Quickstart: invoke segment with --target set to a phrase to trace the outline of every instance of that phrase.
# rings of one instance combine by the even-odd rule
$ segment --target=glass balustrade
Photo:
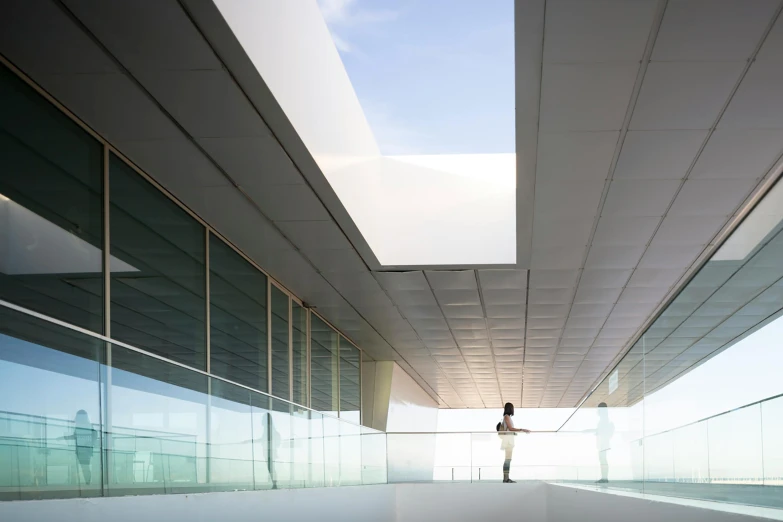
[[[118,344],[111,343],[8,308],[0,308],[0,499],[7,500],[297,488],[386,483],[386,434],[338,419]]]
[[[512,439],[510,479],[518,481],[536,480],[769,507],[783,507],[783,396],[777,396],[701,419],[653,432],[641,428],[640,406],[608,408],[586,402],[559,431],[506,435],[495,432],[451,433],[383,433],[276,398],[126,346],[101,339],[10,308],[0,307],[0,488],[0,499],[9,500],[323,487],[420,482],[501,482],[507,442]]]

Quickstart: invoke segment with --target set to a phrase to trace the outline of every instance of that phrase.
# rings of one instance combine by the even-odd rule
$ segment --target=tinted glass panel
[[[293,392],[292,401],[298,404],[307,405],[307,392],[308,388],[307,375],[307,310],[302,307],[295,302],[292,302],[292,342]]]
[[[118,158],[112,156],[110,165],[111,296],[111,336],[116,339],[200,369],[205,369],[205,246],[206,242],[205,229],[187,213]]]
[[[7,69],[0,64],[0,245],[0,298],[100,333],[103,328],[102,224],[102,145]]]
[[[109,453],[107,461],[111,471],[105,494],[111,496],[147,494],[182,493],[192,491],[208,491],[204,484],[208,481],[209,432],[208,427],[208,378],[204,375],[113,344],[111,375],[110,415],[106,428]],[[215,406],[223,403],[216,399]]]
[[[337,414],[338,410],[338,339],[336,332],[315,315],[311,313],[311,407],[315,410]]]
[[[268,391],[267,322],[267,307],[266,303],[267,281],[266,276],[249,263],[221,240],[211,234],[210,239],[210,282],[211,372],[215,374],[264,392]]]
[[[340,337],[340,417],[358,424],[360,420],[360,353],[358,349],[342,337]]]
[[[101,452],[100,363],[103,352],[103,342],[84,335],[5,308],[0,308],[0,419],[0,500],[18,500],[48,498],[89,497],[101,495]]]
[[[290,381],[289,352],[289,296],[272,284],[271,291],[272,364],[272,395],[288,400],[290,395],[289,385]]]

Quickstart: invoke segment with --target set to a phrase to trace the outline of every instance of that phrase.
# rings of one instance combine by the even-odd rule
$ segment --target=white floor
[[[60,522],[150,522],[161,521],[212,522],[220,520],[235,522],[275,521],[360,522],[469,522],[489,520],[523,520],[527,522],[626,522],[630,520],[634,522],[738,522],[768,520],[761,511],[754,516],[711,509],[717,503],[705,502],[700,505],[666,497],[654,499],[649,496],[607,493],[586,488],[533,482],[515,484],[405,484],[268,491],[165,495],[86,499],[0,502],[0,520],[32,522],[56,520]]]

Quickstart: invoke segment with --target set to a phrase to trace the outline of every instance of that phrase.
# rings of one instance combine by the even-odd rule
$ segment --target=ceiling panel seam
[[[503,395],[498,377],[497,364],[495,356],[494,345],[492,337],[490,334],[486,307],[483,293],[483,289],[478,275],[478,271],[474,270],[473,273],[476,283],[480,302],[484,319],[485,330],[486,330],[490,348],[490,354],[492,361],[492,365],[495,371],[494,373],[498,391],[502,401]],[[480,391],[478,395],[482,395]]]
[[[524,373],[527,351],[528,317],[530,303],[529,302],[530,280],[530,270],[528,270],[526,277],[525,304],[525,322],[523,332],[523,340],[525,344],[523,351],[523,362],[522,367],[523,375],[521,397],[521,404],[524,404]]]
[[[710,127],[705,138],[673,197],[666,209],[651,238],[655,236],[667,214],[674,204],[685,183],[689,178],[698,160],[741,84],[756,59],[757,55],[783,10],[783,2],[781,2],[776,10],[749,58],[713,123]],[[609,374],[644,332],[684,287],[690,279],[690,275],[696,273],[689,271],[674,283],[668,293],[649,317],[654,319],[644,322],[637,332],[618,353],[604,371],[585,392],[579,402],[582,403],[592,392],[605,376]],[[708,251],[713,252],[716,239],[724,233],[722,229],[711,240],[691,267],[698,264]],[[762,190],[767,182],[766,178],[762,178],[752,190],[751,195]],[[747,197],[733,213],[735,217],[747,204]],[[661,12],[661,18],[656,20],[659,30],[663,15]],[[613,159],[612,176],[617,163]],[[645,247],[645,254],[649,246],[649,242]],[[731,225],[730,219],[726,227]],[[592,245],[592,235],[589,243]],[[634,267],[631,277],[636,270]],[[776,166],[769,171],[776,170]],[[627,130],[627,125],[623,127]]]
[[[595,218],[587,241],[588,247],[584,251],[581,264],[582,268],[578,273],[573,295],[570,301],[568,313],[566,315],[566,321],[571,312],[582,275],[597,228],[613,177],[614,173],[639,95],[661,25],[669,0],[659,0],[653,22],[649,32],[648,38],[624,118],[607,177],[605,181]],[[544,392],[547,387],[558,349],[562,339],[563,332],[560,332],[550,366],[545,379],[541,397],[538,403],[539,408],[544,398]],[[559,404],[566,391],[564,391],[557,403]]]
[[[442,315],[448,326],[449,332],[459,353],[463,361],[467,364],[463,353],[454,333],[450,322],[444,311],[443,306],[437,296],[426,272],[422,272],[425,279]],[[475,380],[473,373],[469,370],[469,374],[483,406],[486,408],[486,404],[485,404]],[[460,395],[458,390],[456,395]]]
[[[387,289],[377,277],[375,272],[369,272],[378,283],[380,287],[387,296],[397,311],[414,333],[416,337],[422,344],[441,374],[445,376],[455,395],[459,397],[460,396],[451,380],[449,376],[443,369],[439,362],[434,358],[430,349],[420,335],[418,331],[414,328],[409,319],[395,301]],[[448,403],[437,391],[433,389],[433,392],[437,394],[441,401],[451,408]],[[418,373],[418,371],[400,354],[400,357],[412,368]],[[423,271],[419,271],[423,274]]]
[[[532,193],[535,195],[537,180],[538,156],[538,146],[541,123],[541,110],[543,81],[544,53],[546,41],[546,24],[547,0],[544,0],[543,9],[541,39],[539,63],[538,92],[535,138],[536,142],[533,147],[534,152],[533,159],[533,173],[531,187]],[[528,252],[531,252],[531,265],[528,269],[525,292],[525,321],[523,333],[523,357],[522,372],[524,377],[527,348],[527,334],[530,317],[529,316],[530,271],[532,268],[532,253],[535,224],[535,211],[531,213],[531,231],[529,239]],[[523,377],[522,384],[522,389],[520,399],[520,406],[524,405],[524,399],[525,383]],[[533,204],[535,208],[535,197],[533,197]],[[519,252],[519,246],[517,246],[517,252]]]

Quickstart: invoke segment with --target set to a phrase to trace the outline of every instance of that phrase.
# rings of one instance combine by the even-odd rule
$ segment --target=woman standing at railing
[[[497,428],[502,440],[501,448],[505,453],[505,459],[503,469],[504,483],[512,483],[516,482],[509,478],[511,461],[514,449],[516,432],[530,433],[530,430],[519,428],[515,428],[513,424],[512,418],[514,414],[514,407],[512,403],[506,403],[504,407],[504,412],[502,421],[498,424]]]

